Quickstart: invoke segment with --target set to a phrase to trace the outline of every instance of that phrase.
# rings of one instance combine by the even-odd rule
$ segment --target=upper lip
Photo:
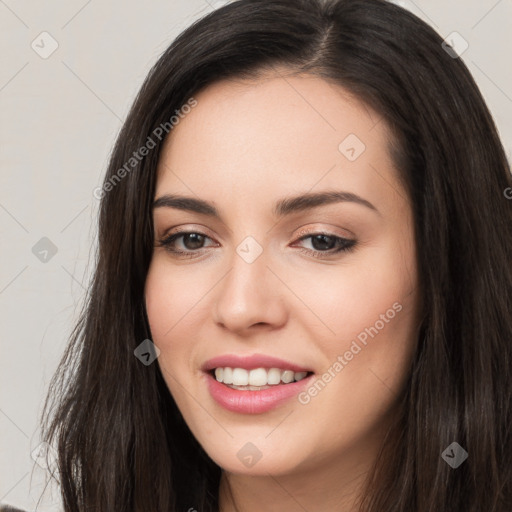
[[[241,368],[248,370],[259,368],[276,368],[284,370],[291,370],[295,372],[312,372],[312,370],[294,363],[268,355],[256,354],[244,356],[232,354],[228,354],[215,357],[205,362],[201,369],[206,372],[220,367]]]

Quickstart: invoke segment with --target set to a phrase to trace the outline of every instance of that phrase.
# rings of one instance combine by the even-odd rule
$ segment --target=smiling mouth
[[[255,391],[267,389],[277,386],[297,382],[313,374],[310,372],[305,371],[299,372],[278,368],[264,368],[262,367],[249,370],[243,368],[229,367],[219,367],[211,370],[209,373],[216,381],[236,390],[249,391]]]

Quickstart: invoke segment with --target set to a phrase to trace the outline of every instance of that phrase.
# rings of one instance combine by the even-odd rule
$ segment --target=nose
[[[223,328],[241,335],[247,335],[259,329],[277,329],[286,323],[288,314],[281,282],[267,266],[267,262],[264,253],[251,263],[245,261],[235,253],[232,259],[232,267],[218,286],[214,309],[214,321]]]

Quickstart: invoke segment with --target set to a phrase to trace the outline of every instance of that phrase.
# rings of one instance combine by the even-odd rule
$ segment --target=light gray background
[[[98,202],[91,193],[101,184],[112,145],[133,99],[151,65],[179,32],[194,20],[226,2],[200,0],[143,2],[114,0],[84,0],[36,2],[17,0],[0,0],[0,37],[2,52],[0,71],[1,144],[0,220],[2,243],[0,258],[1,355],[0,362],[0,501],[33,510],[43,490],[46,474],[31,458],[31,453],[39,444],[38,419],[48,384],[78,313],[90,275],[95,244]],[[512,44],[512,0],[464,0],[450,1],[405,0],[396,2],[412,11],[433,26],[444,38],[456,30],[470,45],[462,56],[479,85],[495,118],[510,160],[512,145],[512,69],[510,55]],[[41,262],[31,250],[42,237],[48,237],[57,248],[57,253],[46,262]],[[31,48],[33,40],[43,52],[40,33],[47,31],[58,43],[58,49],[45,60]],[[58,510],[58,495],[49,493],[36,510]],[[49,39],[45,39],[44,50],[50,48]]]

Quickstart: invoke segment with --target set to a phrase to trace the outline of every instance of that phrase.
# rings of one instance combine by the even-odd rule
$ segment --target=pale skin
[[[146,281],[145,299],[153,340],[162,352],[157,360],[170,391],[193,434],[223,471],[220,492],[221,512],[356,510],[365,475],[374,461],[408,374],[416,345],[420,307],[412,210],[408,197],[400,182],[389,152],[390,132],[378,115],[339,87],[316,77],[279,72],[255,79],[218,82],[194,96],[199,104],[171,131],[160,157],[155,199],[169,193],[208,201],[217,208],[220,218],[167,206],[154,209],[155,243],[179,229],[204,235],[203,239],[180,237],[173,248],[189,253],[184,258],[156,245]],[[210,397],[201,367],[206,360],[222,354],[266,354],[311,367],[319,378],[348,350],[357,336],[371,326],[396,303],[403,307],[367,343],[306,405],[294,398],[267,413],[241,414],[224,409]],[[338,201],[279,217],[272,211],[276,202],[289,196],[338,190],[359,196],[374,207],[350,200]],[[349,134],[355,134],[367,147],[353,162],[338,147]],[[250,235],[263,251],[251,264],[242,258],[235,249]],[[260,461],[248,468],[236,454],[250,441],[261,453]],[[337,243],[329,236],[357,241],[351,251],[336,252]],[[314,244],[317,233],[328,233],[327,242]]]

